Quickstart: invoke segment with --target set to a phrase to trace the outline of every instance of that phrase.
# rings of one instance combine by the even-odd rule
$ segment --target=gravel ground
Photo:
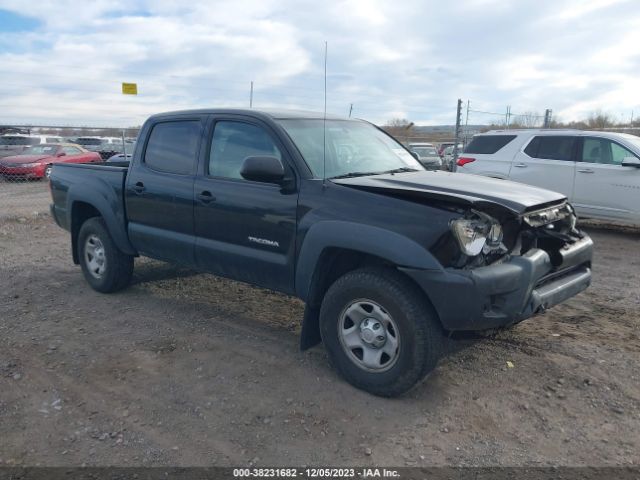
[[[302,303],[285,296],[147,259],[137,260],[134,282],[126,292],[106,296],[92,291],[70,259],[68,234],[54,225],[47,214],[48,193],[41,184],[0,185],[0,465],[34,465],[61,466],[94,465],[146,466],[245,465],[453,465],[457,466],[636,465],[640,462],[640,390],[639,288],[640,234],[634,230],[610,231],[590,227],[596,246],[593,287],[563,305],[490,338],[456,338],[451,341],[451,351],[429,378],[401,399],[381,399],[356,390],[335,375],[321,347],[302,353],[297,348]],[[19,199],[12,190],[23,186]]]

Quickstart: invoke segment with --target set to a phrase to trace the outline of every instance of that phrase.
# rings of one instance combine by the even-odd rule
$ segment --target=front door
[[[161,121],[150,126],[151,130],[142,154],[130,168],[127,176],[126,197],[129,236],[132,243],[141,254],[164,260],[177,262],[187,265],[194,265],[194,208],[193,189],[200,145],[205,118],[190,118],[182,120]]]
[[[510,170],[509,179],[514,181],[536,186],[562,193],[570,199],[573,193],[575,169],[575,152],[578,139],[574,136],[546,135],[534,136],[523,150],[518,152],[513,159]]]
[[[257,155],[279,157],[290,175],[294,174],[286,151],[267,126],[255,120],[236,116],[216,118],[212,125],[212,132],[209,137],[208,156],[201,167],[194,188],[195,204],[196,259],[200,268],[231,278],[286,292],[293,292],[297,196],[296,187],[284,189],[279,185],[245,180],[239,173],[245,157]]]
[[[609,139],[595,137],[584,137],[577,167],[575,185],[574,205],[579,214],[588,217],[628,221],[638,221],[640,217],[640,169],[633,167],[624,167],[620,164],[625,157],[638,157],[621,145]]]

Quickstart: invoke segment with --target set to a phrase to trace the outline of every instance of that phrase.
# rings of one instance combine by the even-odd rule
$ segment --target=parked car
[[[367,122],[309,113],[222,109],[207,109],[158,114],[145,121],[139,137],[144,148],[136,148],[130,166],[55,164],[51,175],[52,215],[59,226],[69,230],[73,256],[91,287],[100,292],[112,292],[125,288],[131,279],[135,256],[142,255],[177,263],[299,297],[306,303],[301,335],[302,350],[323,341],[332,364],[352,385],[377,395],[394,396],[406,391],[435,367],[446,346],[446,337],[453,331],[493,329],[515,323],[542,312],[586,289],[591,280],[591,238],[576,228],[574,211],[562,194],[495,179],[425,170],[407,149],[382,130]]]
[[[440,170],[442,167],[442,161],[437,152],[434,146],[410,146],[409,148],[417,157],[417,158],[424,167],[429,170]]]
[[[10,156],[0,159],[0,173],[4,178],[25,179],[39,179],[44,177],[49,178],[51,171],[51,166],[58,163],[93,163],[102,161],[100,155],[95,152],[89,152],[78,145],[70,144],[42,144],[29,146],[18,155]]]
[[[114,155],[113,155],[107,159],[106,158],[106,162],[128,162],[132,159],[132,154],[127,153],[126,155],[123,153],[119,153]]]
[[[640,224],[640,137],[622,133],[569,130],[502,130],[489,132],[475,136],[458,160],[458,171],[512,180],[560,192],[571,201],[579,215],[584,217]]]
[[[449,147],[455,145],[455,142],[443,142],[438,145],[437,150],[438,154],[442,157],[444,155],[444,151]]]
[[[99,137],[86,136],[76,138],[76,143],[83,146],[85,148],[90,151],[98,152],[104,160],[116,154],[123,152],[123,143],[121,138],[115,137]],[[127,146],[127,150],[132,149],[132,146]]]
[[[31,145],[38,145],[48,143],[62,143],[63,141],[62,137],[49,135],[38,135],[16,134],[6,134],[1,136],[0,137],[0,158],[18,154]]]

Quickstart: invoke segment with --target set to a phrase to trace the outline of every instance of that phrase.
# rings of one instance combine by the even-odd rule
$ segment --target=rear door
[[[615,141],[602,137],[583,137],[581,145],[577,167],[575,185],[574,205],[579,214],[584,216],[604,219],[628,221],[638,221],[640,217],[640,169],[633,167],[624,167],[620,164],[625,157],[639,157],[628,149]]]
[[[188,265],[194,265],[194,211],[193,188],[205,116],[188,117],[161,121],[148,126],[150,133],[142,137],[147,139],[140,156],[135,161],[127,174],[126,199],[129,237],[132,243],[141,254],[160,259],[177,262]]]
[[[77,147],[69,146],[63,146],[60,153],[64,153],[64,156],[58,157],[58,161],[66,163],[86,163],[95,161],[93,154],[89,154],[89,152],[84,152]]]
[[[561,193],[571,199],[573,194],[575,173],[575,159],[578,142],[578,137],[569,135],[537,135],[532,138],[514,157],[509,174],[511,180],[540,187]]]
[[[248,117],[230,115],[213,118],[207,148],[207,152],[195,184],[195,208],[196,260],[200,268],[231,278],[291,293],[293,286],[297,199],[296,187],[284,189],[279,185],[245,180],[239,173],[245,157],[257,155],[280,157],[289,176],[294,176],[291,160],[284,147],[267,125]]]

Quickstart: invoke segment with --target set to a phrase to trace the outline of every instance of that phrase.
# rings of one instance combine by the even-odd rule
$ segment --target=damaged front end
[[[576,215],[570,204],[566,201],[517,214],[495,206],[474,207],[459,212],[460,216],[450,222],[450,229],[431,250],[444,266],[443,272],[407,271],[422,287],[429,296],[440,315],[445,327],[451,330],[481,330],[509,325],[543,312],[586,289],[591,282],[591,260],[593,243],[588,236],[576,228]]]

